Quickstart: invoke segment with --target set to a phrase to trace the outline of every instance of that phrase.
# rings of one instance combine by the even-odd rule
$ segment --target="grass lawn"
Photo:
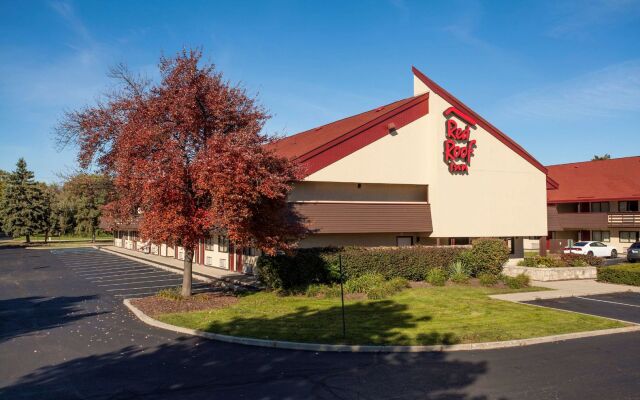
[[[299,296],[280,297],[273,293],[263,292],[247,295],[231,307],[213,310],[161,315],[154,317],[171,324],[217,333],[265,339],[338,344],[421,345],[467,343],[508,340],[626,326],[620,322],[594,317],[491,299],[486,295],[518,291],[514,290],[463,286],[410,288],[385,300],[349,300],[345,302],[347,331],[347,339],[342,339],[340,300],[311,298]]]
[[[53,236],[48,239],[54,241],[91,241],[91,237],[87,236],[71,235],[63,235],[59,236]],[[96,240],[113,240],[113,236],[110,234],[103,233],[96,235]],[[44,242],[44,235],[34,235],[30,238],[32,242]],[[17,242],[24,242],[27,238],[23,236],[21,237],[17,237],[12,239],[12,241]]]

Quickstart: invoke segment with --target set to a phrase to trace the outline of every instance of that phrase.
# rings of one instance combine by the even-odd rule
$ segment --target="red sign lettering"
[[[459,128],[455,119],[451,118],[446,121],[446,139],[444,142],[444,162],[448,165],[450,173],[464,173],[468,171],[470,165],[471,157],[473,156],[476,145],[476,140],[470,140],[470,128],[468,124],[464,128]]]

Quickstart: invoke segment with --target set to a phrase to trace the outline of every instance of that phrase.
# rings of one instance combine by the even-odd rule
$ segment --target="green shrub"
[[[379,299],[387,297],[401,291],[409,286],[408,281],[403,278],[394,278],[390,280],[385,280],[383,276],[379,274],[369,274],[349,280],[344,283],[343,288],[345,294],[365,294],[370,299]],[[332,298],[340,296],[340,284],[334,284],[328,285],[324,284],[312,284],[307,287],[306,294],[309,297],[319,297]]]
[[[256,264],[257,274],[259,278],[267,287],[277,290],[289,291],[304,288],[311,284],[328,283],[332,282],[332,270],[326,259],[327,255],[337,253],[338,249],[299,249],[291,255],[282,255],[270,256],[264,255],[259,257]]]
[[[287,291],[305,289],[308,285],[322,283],[326,284],[338,281],[338,255],[342,256],[343,271],[346,279],[350,279],[369,274],[381,274],[385,279],[400,278],[411,280],[422,280],[430,269],[437,268],[445,268],[457,259],[464,249],[449,247],[435,247],[413,246],[394,248],[375,248],[349,247],[340,249],[330,248],[298,249],[290,255],[264,256],[259,257],[256,267],[258,277],[266,286],[272,289]]]
[[[640,265],[621,264],[621,265],[599,268],[597,272],[597,280],[603,282],[640,286]]]
[[[518,266],[533,267],[537,268],[541,267],[554,268],[565,267],[569,266],[566,262],[559,258],[552,257],[548,256],[536,256],[532,257],[529,257],[519,261]]]
[[[350,293],[367,293],[370,289],[375,287],[380,286],[385,283],[385,279],[383,275],[376,273],[367,274],[357,277],[352,278],[348,280],[344,283],[344,288],[345,292]]]
[[[502,271],[502,267],[508,259],[510,251],[505,242],[500,239],[484,238],[475,240],[474,241],[471,249],[460,257],[461,261],[465,264],[472,276],[477,276],[482,273],[490,273],[497,275]]]
[[[570,266],[581,266],[585,265],[596,266],[600,266],[604,264],[604,259],[602,258],[589,255],[575,254],[572,253],[568,254],[561,254],[561,260],[565,262]]]
[[[460,253],[465,250],[461,248],[443,247],[410,246],[412,247],[380,248],[365,248],[355,247],[345,248],[341,251],[344,270],[347,277],[351,278],[371,273],[380,273],[387,279],[401,277],[410,280],[422,280],[428,271],[434,268],[445,268],[457,259]],[[331,263],[337,263],[337,254],[333,254]]]
[[[491,274],[489,273],[482,273],[478,275],[478,279],[479,279],[481,285],[486,286],[492,286],[496,285],[499,281],[500,279],[498,275]]]
[[[461,260],[457,260],[449,266],[449,278],[452,282],[459,283],[466,283],[470,280],[470,276]]]
[[[179,287],[174,287],[162,289],[157,292],[156,296],[166,299],[175,301],[184,299],[181,293],[181,287],[177,286]]]
[[[425,280],[429,283],[434,286],[444,286],[447,279],[447,275],[445,271],[439,268],[435,268],[428,271],[426,275]]]
[[[530,283],[530,277],[524,274],[520,274],[514,277],[506,277],[505,276],[504,281],[507,286],[512,289],[518,289],[528,287]]]

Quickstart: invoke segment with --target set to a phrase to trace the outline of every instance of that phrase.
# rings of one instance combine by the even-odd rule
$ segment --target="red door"
[[[236,251],[236,271],[242,273],[243,271],[242,253],[242,249],[240,248],[239,247]]]

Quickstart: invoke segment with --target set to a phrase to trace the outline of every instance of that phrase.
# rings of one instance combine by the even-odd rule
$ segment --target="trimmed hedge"
[[[256,264],[257,272],[259,278],[267,287],[277,290],[290,291],[300,289],[312,284],[322,284],[329,283],[335,280],[328,262],[326,259],[339,250],[335,249],[301,249],[290,255],[279,254],[275,256],[268,256],[264,255],[259,257]]]
[[[640,286],[640,265],[635,265],[624,264],[607,267],[599,268],[597,274],[597,280],[603,282]]]
[[[461,253],[466,250],[462,248],[414,246],[410,247],[376,248],[349,247],[341,250],[343,269],[348,279],[372,273],[379,273],[387,279],[399,277],[415,281],[424,279],[429,270],[436,268],[444,269],[457,260]],[[337,253],[333,253],[329,258],[332,266],[337,267]]]
[[[402,278],[409,280],[423,280],[430,269],[437,268],[443,269],[458,259],[465,250],[464,248],[412,246],[412,247],[374,248],[351,247],[341,248],[321,248],[299,249],[290,255],[260,256],[257,261],[257,275],[266,286],[272,289],[289,291],[303,288],[311,284],[319,284],[335,282],[339,280],[339,270],[338,257],[341,256],[345,279],[350,279],[369,274],[381,274],[385,279]]]
[[[345,279],[351,279],[370,274],[380,274],[386,279],[401,278],[414,281],[424,280],[428,273],[435,268],[445,271],[454,263],[461,262],[466,272],[473,276],[483,273],[500,274],[503,265],[508,259],[509,251],[504,241],[497,239],[481,239],[474,241],[472,248],[454,247],[431,247],[425,246],[369,248],[361,247],[298,249],[290,255],[260,256],[256,266],[258,276],[265,285],[271,289],[287,291],[300,291],[313,284],[326,284],[339,281],[339,267],[338,260],[341,255]]]

